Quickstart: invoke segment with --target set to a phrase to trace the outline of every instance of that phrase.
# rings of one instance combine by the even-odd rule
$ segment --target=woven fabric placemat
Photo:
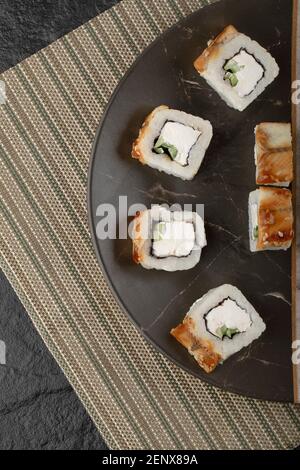
[[[88,164],[95,133],[102,113],[116,85],[141,51],[164,30],[184,16],[209,3],[204,0],[124,0],[119,4],[2,75],[1,79],[6,83],[7,103],[0,106],[0,259],[1,267],[16,291],[48,347],[66,374],[111,449],[284,449],[296,447],[300,441],[300,408],[295,405],[261,402],[233,395],[204,384],[175,366],[153,349],[143,338],[120,310],[99,268],[93,249],[89,231],[86,201]]]

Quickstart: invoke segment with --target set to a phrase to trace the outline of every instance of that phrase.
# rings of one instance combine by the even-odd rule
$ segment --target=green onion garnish
[[[232,338],[234,335],[239,333],[239,330],[237,329],[227,329],[226,334],[225,334],[228,338],[232,339]]]
[[[234,74],[232,74],[229,80],[230,80],[230,83],[232,87],[233,87],[237,86],[238,82],[238,79],[236,75]]]
[[[165,142],[160,138],[159,138],[156,143],[154,147],[154,152],[158,154],[162,154],[166,153],[174,160],[177,156],[178,152],[177,148],[173,145]]]
[[[238,80],[237,76],[234,73],[228,72],[227,71],[224,77],[225,80],[229,80],[232,87],[234,87],[238,84]]]
[[[166,224],[163,222],[156,224],[154,232],[154,239],[155,241],[159,241],[163,240],[163,236],[165,235],[166,231]]]
[[[240,65],[234,60],[230,60],[224,65],[224,69],[226,72],[223,79],[228,80],[229,80],[232,87],[233,87],[237,86],[238,82],[238,77],[237,79],[236,73],[243,69],[245,67],[244,65]]]
[[[231,329],[226,327],[226,325],[225,325],[222,327],[217,329],[216,332],[216,336],[218,336],[222,341],[225,336],[229,338],[230,340],[236,334],[240,333],[241,332],[237,329]]]
[[[253,234],[254,240],[257,240],[259,235],[259,229],[257,225],[253,230]]]
[[[237,73],[240,69],[240,67],[236,61],[232,60],[231,60],[227,62],[224,67],[224,70],[227,71],[234,73]]]

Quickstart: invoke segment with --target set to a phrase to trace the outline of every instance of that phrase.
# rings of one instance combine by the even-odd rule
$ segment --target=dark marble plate
[[[248,194],[255,189],[254,140],[254,128],[257,123],[270,120],[287,121],[291,120],[291,34],[292,0],[224,0],[199,11],[184,20],[158,39],[139,59],[124,78],[112,98],[98,131],[91,161],[89,188],[89,209],[91,228],[99,261],[122,307],[146,338],[175,363],[205,381],[230,391],[262,399],[289,401],[293,399],[291,349],[291,252],[250,253],[248,237]],[[131,240],[97,240],[96,228],[101,218],[96,214],[99,204],[108,203],[117,207],[120,194],[128,196],[128,205],[142,203],[148,206],[155,203],[205,204],[205,216],[208,246],[204,251],[199,265],[191,271],[172,273],[147,271],[131,262]],[[240,288],[267,323],[267,332],[257,341],[231,358],[210,375],[203,372],[189,354],[169,334],[170,329],[180,322],[193,302],[209,290],[224,283],[230,283]],[[194,70],[192,62],[205,47],[208,39],[216,35],[228,24],[232,24],[267,48],[277,60],[281,70],[279,78],[243,113],[230,109]],[[214,128],[214,137],[198,175],[192,182],[185,182],[143,166],[130,158],[132,143],[144,118],[152,109],[162,103],[211,120]]]

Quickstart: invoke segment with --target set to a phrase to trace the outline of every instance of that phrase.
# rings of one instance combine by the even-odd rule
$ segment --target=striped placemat
[[[88,226],[86,202],[88,162],[95,133],[102,112],[117,83],[142,50],[161,32],[184,16],[209,3],[205,0],[124,0],[120,4],[2,75],[7,95],[6,103],[0,106],[0,263],[50,350],[64,371],[110,447],[117,449],[272,449],[293,448],[300,443],[300,408],[293,405],[261,402],[232,395],[209,386],[188,375],[165,359],[146,342],[120,310],[101,273],[93,250]]]

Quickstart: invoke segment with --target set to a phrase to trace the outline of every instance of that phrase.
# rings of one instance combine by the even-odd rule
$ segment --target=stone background
[[[60,449],[65,450],[80,449],[84,450],[107,449],[105,444],[65,377],[48,351],[3,273],[0,272],[0,339],[6,343],[6,365],[0,365],[0,450],[16,449]],[[118,2],[120,0],[0,0],[0,73],[11,67]]]
[[[3,273],[0,272],[0,339],[6,343],[6,366],[0,365],[0,449],[107,449],[105,444],[65,377],[48,351]],[[115,4],[118,0],[0,0],[0,72],[4,71]]]

